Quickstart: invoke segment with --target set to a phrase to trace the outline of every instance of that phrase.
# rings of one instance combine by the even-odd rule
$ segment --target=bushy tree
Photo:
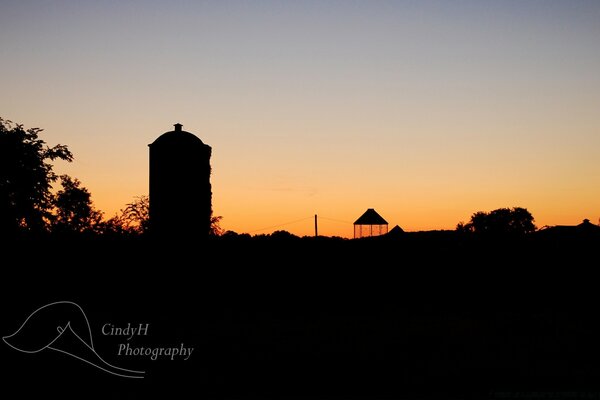
[[[93,232],[99,228],[102,218],[102,213],[94,208],[91,198],[91,194],[86,188],[81,186],[81,182],[66,175],[60,175],[62,189],[57,192],[54,201],[55,213],[52,219],[52,230],[55,232],[65,232],[74,233]]]
[[[22,125],[0,118],[0,235],[13,235],[19,232],[42,232],[46,230],[53,205],[52,184],[57,181],[58,176],[53,170],[52,161],[59,160],[70,162],[74,159],[72,154],[65,145],[48,146],[45,141],[38,138],[43,129],[36,128],[24,129]]]
[[[458,223],[456,230],[462,232],[466,232],[490,235],[521,235],[535,231],[534,219],[532,215],[527,209],[518,207],[511,208],[502,208],[487,212],[478,211],[471,216],[470,222],[466,224]]]

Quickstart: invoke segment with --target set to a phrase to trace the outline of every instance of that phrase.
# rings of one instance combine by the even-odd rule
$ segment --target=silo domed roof
[[[171,131],[165,133],[160,136],[152,143],[148,146],[161,145],[166,145],[174,143],[183,144],[181,143],[200,144],[204,143],[195,135],[189,132],[182,130],[182,125],[178,123],[174,125],[175,129]]]

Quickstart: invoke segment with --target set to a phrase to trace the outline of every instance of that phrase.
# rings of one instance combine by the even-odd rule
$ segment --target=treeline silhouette
[[[27,130],[3,120],[0,134],[3,249],[0,294],[7,334],[31,311],[53,300],[72,300],[83,306],[90,317],[98,348],[107,360],[126,368],[147,370],[147,377],[139,383],[111,378],[75,360],[19,353],[3,345],[0,356],[7,367],[2,385],[30,398],[42,391],[46,397],[87,398],[205,397],[210,398],[411,398],[426,399],[503,398],[530,393],[600,393],[600,322],[598,315],[596,256],[600,239],[599,227],[586,221],[576,226],[535,229],[531,213],[520,207],[474,213],[470,220],[451,231],[403,232],[354,240],[335,237],[299,237],[283,230],[257,236],[229,231],[198,242],[158,240],[146,236],[148,197],[139,197],[125,207],[111,229],[93,205],[89,192],[74,178],[54,175],[52,161],[73,159],[66,146],[48,147],[39,137],[40,130]],[[105,323],[151,323],[148,345],[184,342],[197,350],[186,363],[115,358],[114,343],[99,333]],[[69,390],[75,381],[89,391]],[[55,193],[50,188],[54,183],[62,185]]]
[[[55,237],[106,238],[118,239],[143,237],[147,235],[151,226],[149,213],[150,199],[145,195],[138,196],[112,217],[105,219],[103,212],[95,208],[90,193],[77,178],[55,174],[53,163],[58,160],[70,162],[75,158],[66,145],[61,144],[50,147],[39,136],[43,130],[39,128],[25,129],[22,125],[0,118],[0,236],[7,238],[46,238],[50,235]],[[536,232],[535,219],[525,207],[499,208],[490,212],[476,211],[467,223],[459,222],[456,228],[456,234],[461,237],[467,235],[489,238],[524,237]],[[544,236],[551,232],[556,236],[575,236],[579,238],[596,234],[600,228],[586,220],[578,229],[567,229],[563,227],[547,230]],[[250,239],[250,235],[224,231],[219,227],[222,216],[211,216],[211,236],[222,236],[226,241]],[[257,240],[269,238],[276,240],[295,239],[294,235],[284,231],[277,231],[271,234],[255,235]],[[392,232],[387,239],[405,236]],[[60,182],[60,189],[53,192],[53,186]],[[182,236],[174,235],[180,241]],[[164,235],[161,240],[169,240]]]

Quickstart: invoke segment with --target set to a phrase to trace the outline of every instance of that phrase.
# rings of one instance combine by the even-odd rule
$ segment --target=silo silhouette
[[[210,165],[211,147],[203,143],[198,137],[193,134],[182,130],[182,125],[177,123],[174,130],[161,135],[149,146],[150,158],[150,186],[149,190],[150,208],[150,231],[153,235],[166,238],[197,237],[206,237],[210,232],[211,204],[212,197],[210,179],[211,169]]]

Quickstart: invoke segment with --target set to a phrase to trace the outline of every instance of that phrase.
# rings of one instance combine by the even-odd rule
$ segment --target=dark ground
[[[426,398],[600,398],[600,327],[597,254],[600,242],[597,237],[555,237],[538,235],[523,239],[478,239],[442,232],[408,234],[394,239],[349,241],[332,239],[222,239],[203,243],[161,243],[141,240],[123,241],[48,240],[41,242],[4,243],[1,336],[12,334],[34,310],[53,301],[68,300],[79,304],[88,316],[96,350],[105,360],[120,367],[145,370],[147,378],[140,380],[112,376],[76,359],[48,350],[33,354],[21,353],[0,342],[0,356],[3,372],[2,385],[27,398],[42,394],[49,398],[325,398]],[[192,346],[196,349],[188,360],[117,356],[120,343],[151,347]],[[147,336],[131,338],[102,335],[102,326],[107,323],[117,326],[151,324]],[[15,255],[17,263],[8,262]]]

